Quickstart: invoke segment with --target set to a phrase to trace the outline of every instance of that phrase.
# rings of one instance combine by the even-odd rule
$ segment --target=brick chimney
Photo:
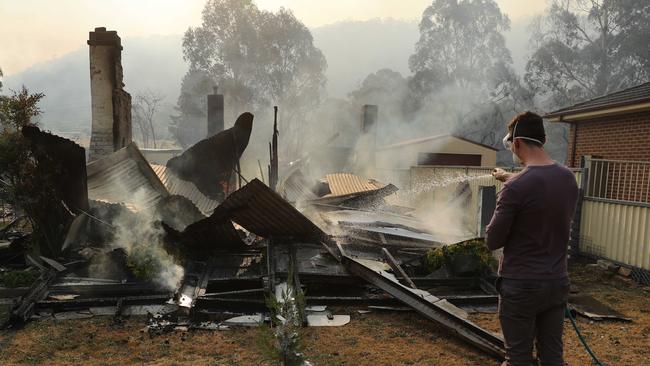
[[[89,150],[89,162],[99,159],[131,143],[132,139],[131,110],[131,97],[123,88],[123,72],[121,62],[121,40],[116,31],[107,31],[105,27],[99,27],[89,33],[89,38],[87,42],[89,46],[92,120],[90,149]]]
[[[213,94],[207,95],[207,137],[211,137],[224,130],[224,96],[218,93],[218,88],[216,85],[213,89]]]
[[[376,134],[376,125],[378,114],[378,105],[363,105],[362,110],[361,133],[367,133],[371,132]]]

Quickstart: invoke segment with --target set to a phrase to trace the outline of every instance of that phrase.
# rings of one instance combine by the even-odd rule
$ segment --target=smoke
[[[451,174],[445,173],[431,176],[429,180],[415,184],[413,188],[398,192],[398,197],[402,202],[415,208],[414,216],[423,221],[425,228],[440,237],[442,242],[449,243],[454,243],[473,238],[477,236],[477,225],[476,218],[479,213],[470,211],[477,206],[471,204],[477,199],[471,183],[492,178],[490,174],[456,172]]]
[[[142,188],[134,192],[129,193],[127,189],[122,189],[124,200],[137,209],[135,214],[127,210],[121,210],[111,221],[111,225],[115,227],[111,240],[107,246],[112,249],[123,249],[127,255],[126,264],[137,277],[150,280],[166,290],[173,290],[177,288],[184,275],[184,270],[164,248],[163,243],[166,231],[159,225],[160,217],[156,210],[148,209],[147,192]]]

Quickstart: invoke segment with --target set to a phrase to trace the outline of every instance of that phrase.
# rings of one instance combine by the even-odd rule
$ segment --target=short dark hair
[[[526,111],[515,116],[507,125],[509,133],[513,137],[528,137],[540,141],[541,143],[525,139],[521,140],[528,146],[533,146],[542,147],[546,141],[546,137],[542,117],[537,114],[530,111]],[[516,136],[513,136],[513,132],[516,132]],[[515,130],[516,125],[516,131]]]

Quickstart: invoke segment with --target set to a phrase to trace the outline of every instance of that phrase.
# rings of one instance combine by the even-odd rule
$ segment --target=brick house
[[[592,156],[605,159],[620,160],[650,161],[650,82],[627,89],[596,98],[548,113],[543,117],[553,122],[562,122],[570,124],[567,161],[567,165],[571,167],[578,167],[582,156]]]
[[[566,165],[570,167],[579,167],[583,156],[589,156],[595,159],[603,159],[592,166],[590,177],[592,184],[589,188],[590,193],[598,197],[627,201],[650,202],[650,82],[583,102],[548,113],[543,117],[553,122],[561,122],[570,124]]]

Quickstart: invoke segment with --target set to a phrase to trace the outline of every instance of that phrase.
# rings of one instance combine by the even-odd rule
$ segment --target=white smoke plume
[[[183,267],[179,265],[171,255],[166,252],[163,246],[163,239],[165,235],[164,229],[155,222],[160,219],[153,210],[141,209],[147,207],[146,190],[141,189],[133,193],[124,195],[125,201],[131,203],[140,210],[134,215],[119,215],[113,219],[111,223],[115,228],[113,240],[109,245],[113,249],[121,248],[126,252],[128,265],[138,274],[149,279],[165,289],[172,290],[177,288],[184,275]]]

